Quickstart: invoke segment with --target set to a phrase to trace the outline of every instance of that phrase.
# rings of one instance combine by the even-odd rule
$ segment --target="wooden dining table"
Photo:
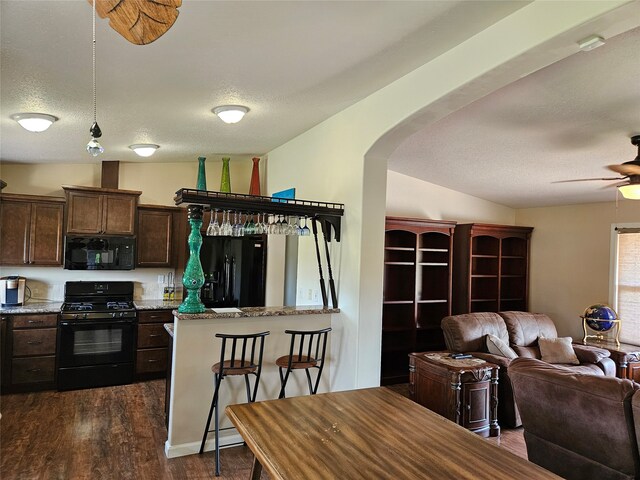
[[[255,456],[251,479],[259,480],[263,467],[271,479],[301,480],[330,479],[340,480],[469,479],[479,480],[558,479],[556,475],[489,442],[387,388],[379,387],[227,406],[227,414]]]

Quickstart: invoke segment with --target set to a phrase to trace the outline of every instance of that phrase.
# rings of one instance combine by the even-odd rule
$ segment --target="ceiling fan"
[[[630,199],[640,200],[640,135],[635,135],[631,137],[631,143],[638,148],[638,154],[635,159],[621,164],[608,165],[607,168],[622,175],[618,177],[580,179],[552,182],[554,183],[562,183],[586,181],[600,180],[607,181],[624,181],[621,183],[609,185],[617,187],[620,192],[625,198]]]

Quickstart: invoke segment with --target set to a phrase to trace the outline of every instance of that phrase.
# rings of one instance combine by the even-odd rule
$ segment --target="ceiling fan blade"
[[[550,183],[571,183],[575,182],[592,181],[608,181],[617,180],[619,181],[624,179],[624,176],[623,178],[619,177],[611,177],[607,178],[596,178],[574,179],[568,180],[554,181]]]
[[[607,168],[618,173],[628,176],[629,175],[640,175],[640,165],[628,164],[615,164],[613,165],[608,165]]]

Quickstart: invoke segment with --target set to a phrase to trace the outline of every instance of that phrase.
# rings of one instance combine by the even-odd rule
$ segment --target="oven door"
[[[73,367],[128,363],[132,363],[134,359],[136,326],[135,320],[110,320],[84,322],[60,321],[58,331],[58,367]]]

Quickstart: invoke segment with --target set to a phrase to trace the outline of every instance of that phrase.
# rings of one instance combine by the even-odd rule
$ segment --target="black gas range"
[[[125,384],[133,382],[137,319],[136,311],[133,302],[133,282],[114,281],[106,282],[75,282],[66,282],[64,300],[58,325],[57,372],[58,390],[66,390],[113,385]]]

